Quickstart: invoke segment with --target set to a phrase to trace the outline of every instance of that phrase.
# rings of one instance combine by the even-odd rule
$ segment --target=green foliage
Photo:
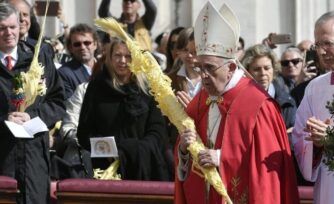
[[[323,162],[328,166],[329,170],[334,171],[334,127],[332,126],[331,126],[327,128],[326,133],[327,133],[326,137],[324,137],[322,141],[324,145],[324,152],[325,158]],[[330,103],[328,100],[326,107],[329,111],[331,115],[331,119],[332,118],[334,117],[334,101],[333,99]]]
[[[21,88],[23,88],[23,80],[21,75],[20,74],[16,74],[13,79],[13,85],[15,90],[17,90]]]

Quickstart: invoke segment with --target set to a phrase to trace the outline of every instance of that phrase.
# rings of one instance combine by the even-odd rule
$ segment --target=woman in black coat
[[[148,94],[147,84],[145,78],[141,76],[135,76],[129,69],[128,65],[131,61],[131,55],[126,45],[122,41],[115,39],[106,51],[106,61],[101,73],[92,80],[88,85],[81,110],[77,135],[79,143],[86,149],[90,151],[90,138],[97,137],[101,137],[114,136],[116,142],[120,164],[118,172],[124,180],[167,180],[167,174],[164,159],[162,155],[166,136],[166,126],[161,112],[152,96]],[[109,158],[92,158],[93,168],[98,168],[105,169],[109,167],[113,159]]]

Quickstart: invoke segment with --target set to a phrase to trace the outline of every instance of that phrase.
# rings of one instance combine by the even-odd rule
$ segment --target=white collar
[[[270,84],[267,91],[269,95],[273,98],[275,98],[275,88],[273,84],[271,82]]]
[[[89,75],[90,77],[92,73],[92,68],[85,64],[82,64],[86,70]]]
[[[186,74],[186,72],[185,65],[182,65],[178,71],[177,74],[177,76],[182,76],[186,78],[188,78]]]
[[[3,53],[5,52],[0,51],[0,59],[3,60],[6,56],[10,55],[14,61],[17,61],[18,59],[17,46],[15,46],[15,48],[8,54]]]
[[[244,71],[243,70],[238,68],[234,73],[231,79],[226,86],[223,92],[224,93],[236,86],[237,84],[244,75]]]

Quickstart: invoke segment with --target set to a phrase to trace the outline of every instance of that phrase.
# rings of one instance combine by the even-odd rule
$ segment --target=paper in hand
[[[36,133],[43,132],[47,132],[48,130],[47,126],[46,125],[39,117],[36,117],[26,122],[22,125],[20,125],[10,121],[5,121],[5,123],[14,136],[14,137],[19,138],[34,138],[34,136]]]

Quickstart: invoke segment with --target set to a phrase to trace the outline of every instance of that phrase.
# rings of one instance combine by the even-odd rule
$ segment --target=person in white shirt
[[[201,83],[201,78],[199,73],[195,70],[197,65],[197,58],[195,45],[194,34],[194,30],[192,27],[183,29],[180,33],[177,42],[176,47],[178,54],[179,60],[182,62],[174,67],[176,68],[168,74],[172,81],[172,87],[176,94],[180,103],[181,103],[185,108],[192,99],[200,90],[202,86]]]

